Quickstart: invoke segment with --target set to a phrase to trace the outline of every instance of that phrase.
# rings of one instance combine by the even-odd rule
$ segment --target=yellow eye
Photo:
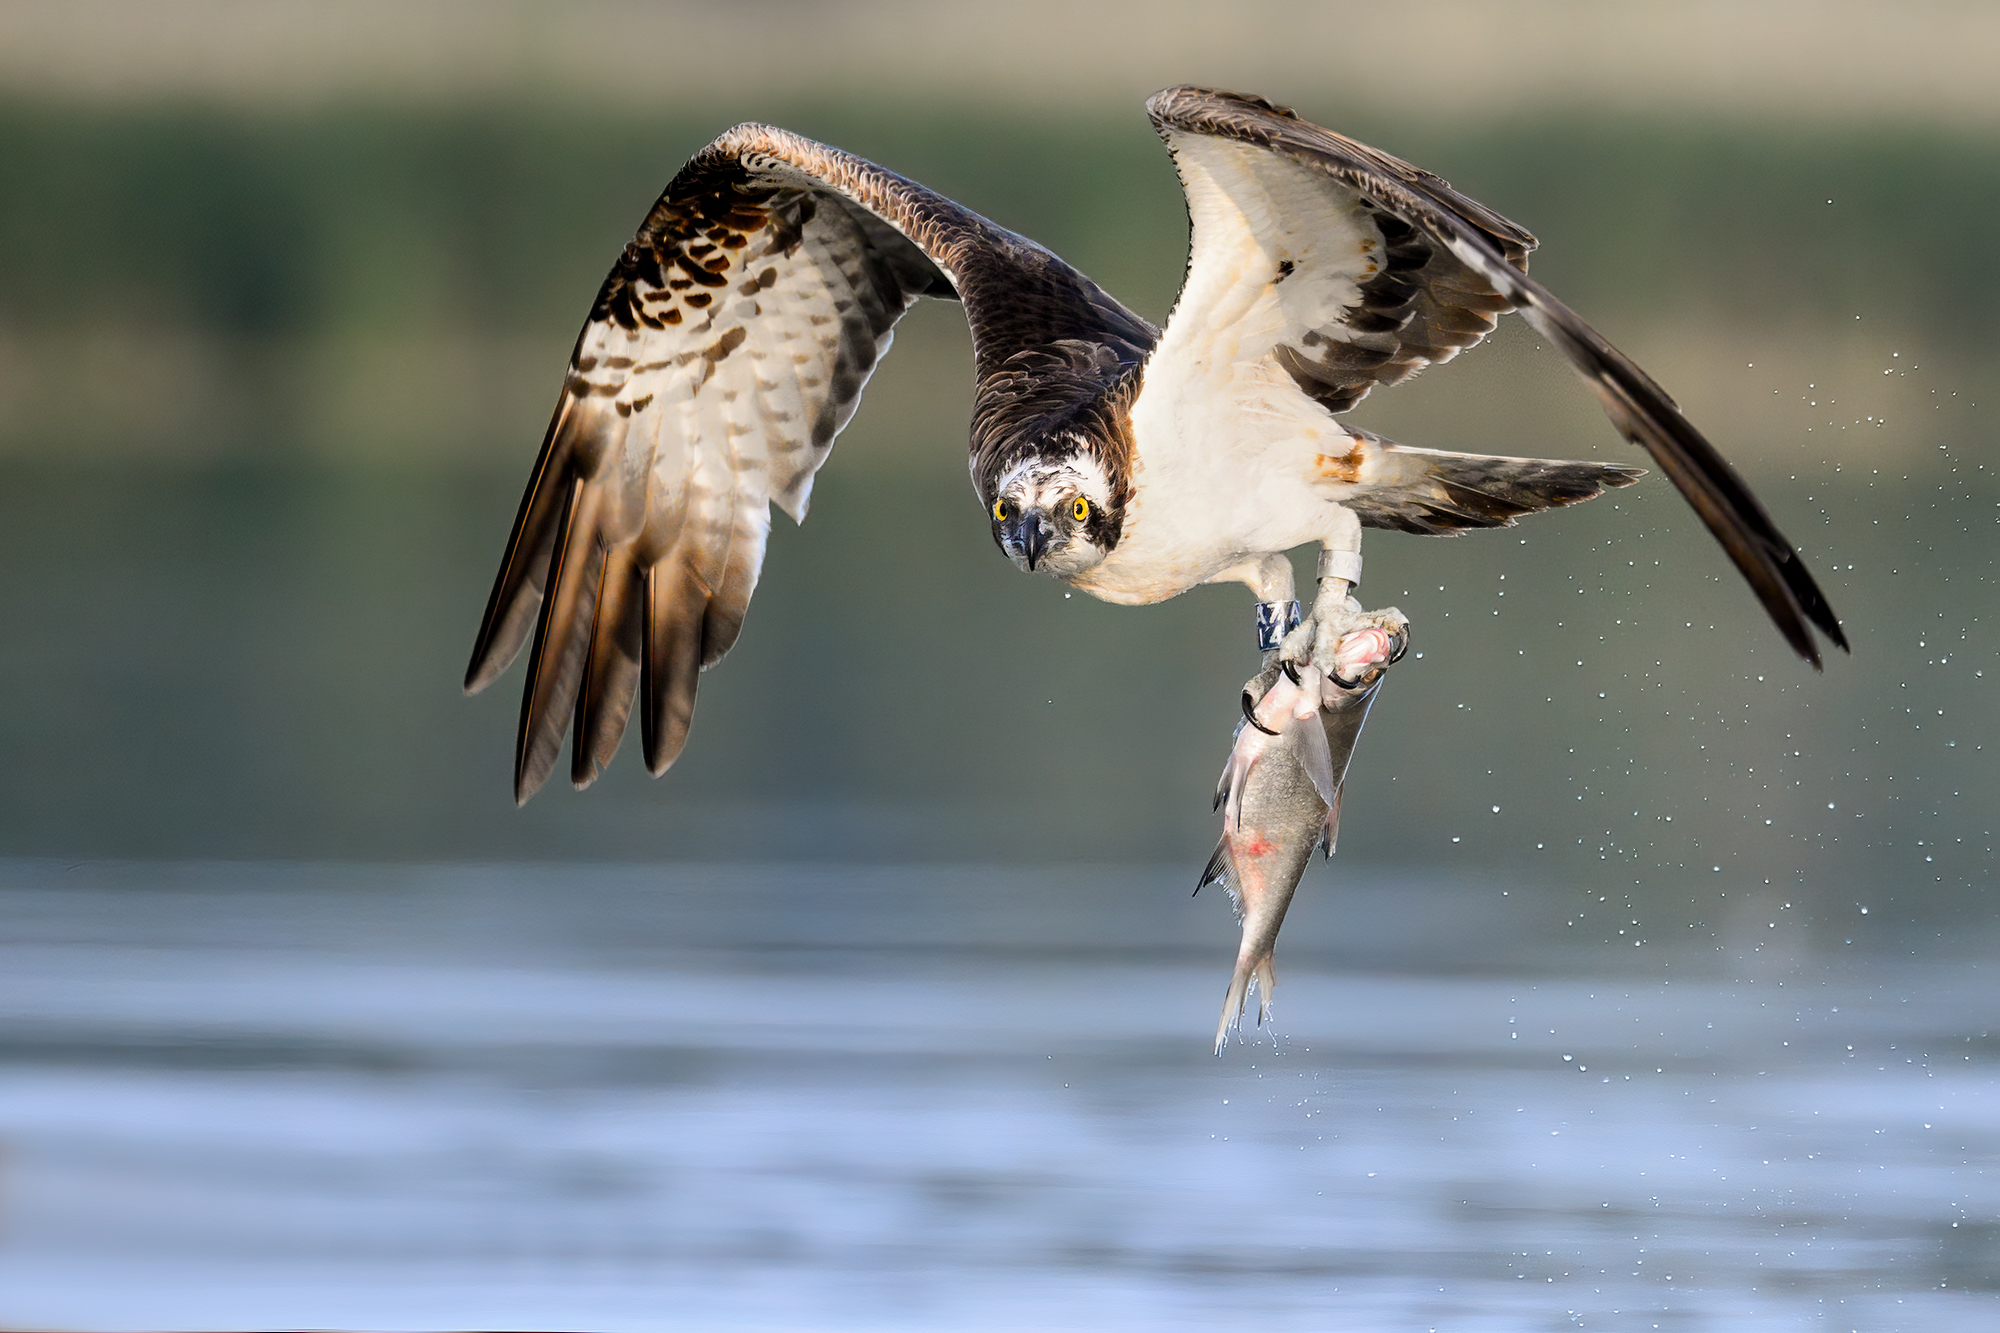
[[[995,520],[1005,522],[1009,517],[1010,512],[1006,501],[1002,499],[996,499],[991,511]]]
[[[1088,519],[1090,512],[1090,504],[1085,498],[1079,497],[1074,500],[1072,511],[1073,517],[1079,523]]]

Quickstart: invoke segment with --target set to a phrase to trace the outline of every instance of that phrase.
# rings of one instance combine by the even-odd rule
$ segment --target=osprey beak
[[[1024,524],[1024,544],[1028,568],[1032,573],[1048,548],[1050,535],[1041,513],[1037,511],[1030,514]]]
[[[1044,510],[1030,509],[1002,524],[1003,545],[1009,555],[1024,559],[1028,570],[1033,572],[1049,547],[1051,533]]]

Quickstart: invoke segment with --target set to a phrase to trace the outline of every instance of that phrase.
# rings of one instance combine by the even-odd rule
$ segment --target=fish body
[[[1389,661],[1393,641],[1386,631],[1372,627],[1343,638],[1332,669],[1352,686],[1309,666],[1298,668],[1296,679],[1275,662],[1245,685],[1245,713],[1215,795],[1224,816],[1224,830],[1196,888],[1219,882],[1230,895],[1243,929],[1240,946],[1217,1031],[1215,1049],[1219,1054],[1240,1019],[1253,983],[1259,992],[1259,1024],[1268,1014],[1275,978],[1271,960],[1274,944],[1290,902],[1315,846],[1330,856],[1336,841],[1343,785],[1348,763],[1383,674],[1368,668]]]

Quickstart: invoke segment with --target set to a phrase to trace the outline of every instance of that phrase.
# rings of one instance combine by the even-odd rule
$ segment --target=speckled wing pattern
[[[1525,273],[1535,238],[1425,171],[1316,125],[1259,98],[1179,86],[1154,95],[1147,109],[1180,169],[1195,233],[1188,280],[1155,358],[1230,355],[1247,362],[1268,357],[1308,396],[1335,413],[1350,408],[1378,384],[1393,384],[1476,343],[1508,311],[1517,311],[1568,358],[1594,391],[1619,432],[1648,451],[1725,549],[1792,648],[1817,668],[1822,662],[1812,628],[1845,650],[1842,628],[1803,562],[1740,477],[1652,379]],[[1363,522],[1402,527],[1390,506]],[[1270,256],[1276,254],[1279,277],[1271,281]]]
[[[982,373],[1026,346],[1086,334],[1124,311],[1050,254],[914,183],[829,147],[769,126],[740,125],[701,151],[670,183],[605,281],[580,336],[489,601],[465,681],[469,693],[489,685],[534,633],[518,736],[514,791],[524,802],[555,768],[565,732],[572,732],[572,781],[587,786],[615,751],[637,700],[647,767],[659,774],[680,754],[692,715],[698,671],[717,662],[736,640],[761,568],[773,504],[802,520],[813,481],[901,316],[922,295],[964,300]],[[1127,313],[1146,344],[1152,331]]]

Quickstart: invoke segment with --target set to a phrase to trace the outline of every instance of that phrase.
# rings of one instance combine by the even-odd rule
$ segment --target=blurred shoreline
[[[1406,115],[1478,117],[1493,109],[1700,111],[1808,124],[1896,118],[1988,127],[2000,121],[2000,88],[1991,77],[1991,52],[2000,47],[2000,12],[1975,0],[1932,0],[1889,7],[1856,0],[1751,0],[1726,6],[1557,0],[1501,7],[1469,0],[1412,0],[1389,15],[1368,4],[1254,0],[1222,10],[1190,0],[1087,5],[1021,0],[1001,8],[868,0],[822,5],[776,0],[731,5],[623,0],[365,0],[328,7],[295,0],[20,0],[0,10],[0,89],[82,104],[176,101],[263,108],[389,100],[415,106],[526,96],[621,108],[752,107],[808,87],[862,100],[891,89],[919,104],[935,99],[983,104],[999,115],[1125,106],[1170,83],[1204,82],[1304,104],[1314,89],[1326,100],[1399,107]]]
[[[0,100],[0,249],[0,456],[108,462],[307,458],[378,463],[420,459],[522,468],[533,454],[578,324],[604,271],[675,167],[726,123],[724,116],[683,111],[628,116],[555,104],[254,111],[118,105],[80,109]],[[1534,272],[1666,384],[1733,459],[1753,475],[1796,472],[1797,443],[1826,463],[1928,466],[1933,451],[1899,426],[1916,410],[1950,417],[2000,385],[1989,311],[2000,304],[2000,270],[1985,259],[1983,233],[1958,221],[2000,210],[2000,134],[1933,127],[1741,126],[1714,115],[1542,116],[1520,109],[1450,128],[1374,111],[1350,130],[1438,171],[1543,237]],[[1173,173],[1136,106],[1055,122],[997,123],[962,102],[910,119],[890,105],[840,104],[818,97],[773,104],[769,117],[873,157],[1045,242],[1155,322],[1167,318],[1185,257],[1185,214]],[[1362,407],[1359,422],[1419,444],[1521,454],[1620,446],[1565,371],[1510,322],[1492,343]],[[957,310],[927,302],[903,326],[855,430],[918,447],[872,457],[886,462],[955,452],[970,395],[969,344]],[[1465,403],[1496,403],[1479,425],[1500,440],[1464,441]]]

